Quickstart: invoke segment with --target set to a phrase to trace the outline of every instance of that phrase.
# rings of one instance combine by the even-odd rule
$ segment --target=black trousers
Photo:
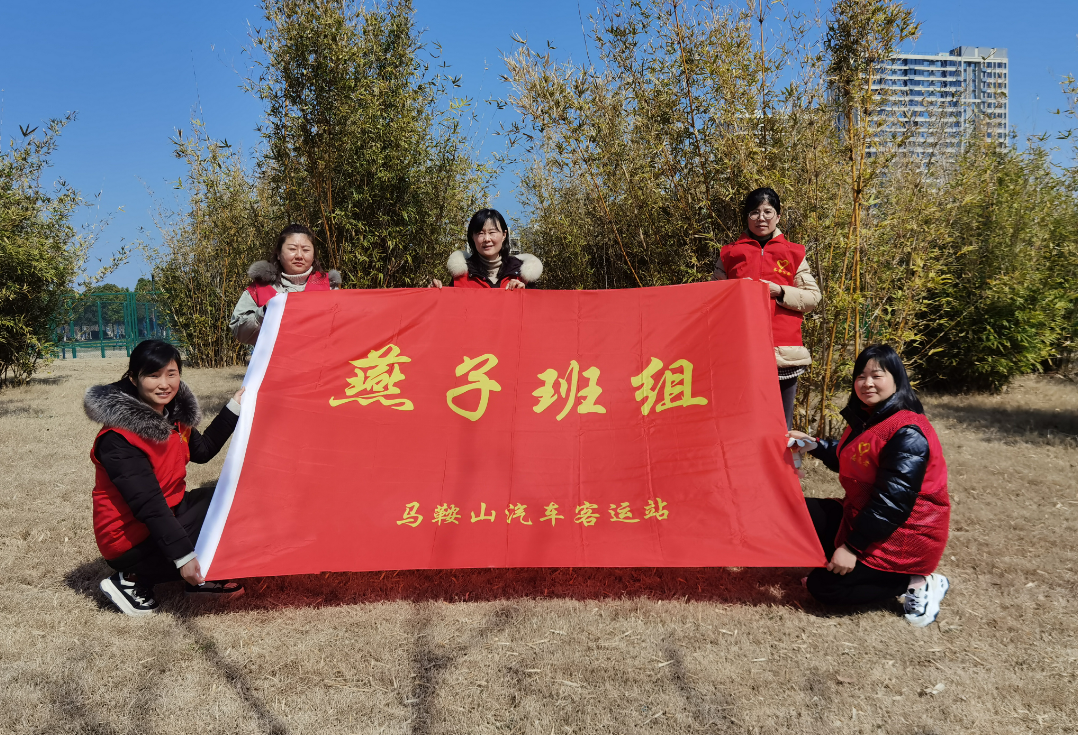
[[[165,582],[178,581],[182,578],[173,560],[166,558],[152,538],[148,538],[120,556],[107,562],[112,568],[127,575],[134,575],[139,585],[148,587]],[[186,493],[184,498],[174,509],[174,514],[193,544],[197,542],[215,487],[193,489]]]
[[[788,431],[792,428],[792,423],[798,384],[798,377],[788,379],[779,381],[780,392]]]
[[[829,605],[851,605],[881,602],[904,593],[908,587],[910,574],[882,571],[866,566],[858,561],[852,571],[844,575],[839,575],[822,568],[815,569],[808,575],[807,588],[811,595],[820,602]],[[835,538],[840,526],[843,514],[843,503],[836,499],[804,498],[817,535],[829,561],[835,550]]]

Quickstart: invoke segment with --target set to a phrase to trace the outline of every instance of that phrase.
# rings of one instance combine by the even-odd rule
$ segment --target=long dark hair
[[[272,253],[267,260],[275,266],[277,273],[277,282],[280,282],[283,269],[280,260],[281,251],[288,237],[293,234],[301,234],[308,237],[314,250],[314,258],[312,264],[314,272],[320,273],[324,272],[319,259],[315,235],[311,229],[305,225],[297,223],[292,223],[285,227],[278,236]]]
[[[774,208],[777,214],[781,214],[782,207],[780,198],[777,192],[773,189],[769,187],[761,187],[750,192],[743,201],[741,209],[741,215],[743,227],[748,228],[748,215],[763,204],[768,203]]]
[[[494,209],[486,208],[478,211],[472,216],[467,229],[467,239],[471,252],[475,253],[474,235],[482,231],[487,222],[493,220],[506,235],[499,255],[503,257],[510,254],[510,232],[505,220],[501,213]]]
[[[129,366],[127,371],[122,377],[137,381],[142,377],[156,372],[164,368],[171,362],[176,362],[178,371],[182,374],[182,358],[178,349],[172,344],[158,340],[144,340],[133,349],[129,359]]]
[[[858,356],[853,367],[850,396],[847,407],[863,407],[864,405],[857,396],[854,387],[855,380],[865,369],[870,361],[874,361],[891,375],[895,381],[896,391],[894,396],[887,402],[898,410],[908,410],[924,415],[923,406],[912,388],[907,372],[899,355],[893,348],[885,344],[867,346]]]

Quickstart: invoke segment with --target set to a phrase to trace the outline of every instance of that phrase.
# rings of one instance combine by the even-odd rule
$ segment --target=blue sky
[[[139,238],[141,228],[157,236],[152,216],[158,204],[178,206],[172,183],[185,172],[168,143],[176,128],[187,128],[197,104],[212,136],[249,148],[259,143],[254,129],[262,112],[260,103],[239,89],[249,58],[241,52],[247,43],[248,23],[260,24],[259,4],[246,0],[196,1],[166,4],[114,0],[108,3],[57,1],[45,4],[3,0],[4,41],[0,46],[0,134],[5,142],[23,126],[76,111],[79,118],[64,131],[52,174],[65,178],[90,198],[100,191],[99,208],[87,214],[90,219],[112,215],[112,222],[101,238],[95,256],[105,258],[122,242]],[[1057,81],[1063,74],[1078,71],[1078,1],[1044,0],[1034,3],[999,0],[940,0],[913,3],[923,35],[910,50],[931,54],[960,45],[1008,47],[1010,60],[1010,121],[1022,136],[1057,126],[1050,112],[1064,103]],[[581,10],[585,24],[591,3],[546,0],[539,2],[415,0],[416,21],[428,42],[439,42],[454,74],[463,75],[461,94],[475,100],[480,121],[471,132],[474,144],[483,152],[501,148],[501,140],[492,134],[500,121],[511,121],[512,111],[496,112],[482,100],[505,95],[499,53],[513,50],[512,33],[524,36],[541,49],[549,39],[559,59],[582,55]],[[512,219],[519,215],[511,174],[500,179],[494,205]],[[149,268],[136,256],[109,280],[129,287]]]

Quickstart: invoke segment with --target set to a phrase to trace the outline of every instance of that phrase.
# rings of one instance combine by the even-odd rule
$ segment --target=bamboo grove
[[[814,363],[802,380],[795,420],[799,427],[829,433],[849,389],[844,379],[859,348],[883,340],[900,350],[922,388],[997,391],[1018,373],[1066,367],[1076,329],[1078,172],[1053,138],[992,144],[975,130],[960,146],[946,146],[947,110],[894,104],[876,78],[879,63],[920,32],[911,10],[896,0],[837,0],[808,14],[774,1],[630,0],[601,5],[590,18],[586,55],[571,62],[519,38],[504,57],[504,154],[480,161],[466,130],[479,101],[452,98],[458,79],[436,65],[437,48],[423,45],[408,0],[361,5],[349,0],[265,0],[265,22],[252,32],[247,90],[263,101],[262,144],[247,155],[213,139],[198,120],[173,140],[175,154],[186,163],[182,210],[162,218],[160,244],[144,246],[192,363],[209,366],[241,363],[248,355],[227,334],[228,314],[246,283],[246,266],[266,255],[280,226],[296,220],[314,228],[324,263],[342,271],[346,289],[422,286],[443,270],[446,255],[462,244],[466,218],[487,201],[494,173],[516,173],[524,215],[513,225],[519,245],[545,261],[544,287],[567,289],[633,288],[708,280],[719,248],[741,232],[739,205],[746,191],[772,186],[784,199],[781,227],[789,239],[804,244],[825,298],[802,329]],[[1073,123],[1073,107],[1060,122]]]
[[[246,79],[246,91],[264,102],[261,147],[249,156],[209,136],[201,119],[193,119],[187,136],[180,130],[173,141],[175,155],[187,164],[187,175],[178,183],[189,203],[184,211],[161,213],[162,243],[143,245],[192,365],[219,366],[241,363],[250,352],[233,340],[227,326],[232,307],[248,283],[246,272],[251,262],[270,257],[276,233],[288,222],[305,223],[316,232],[322,264],[342,271],[344,288],[389,288],[423,284],[436,274],[457,240],[463,221],[480,206],[489,169],[473,160],[462,131],[463,102],[446,100],[449,83],[419,58],[423,50],[408,1],[370,8],[343,0],[308,2],[265,0],[265,23],[250,35],[250,52],[255,61]]]
[[[779,4],[750,0],[746,5],[638,1],[599,8],[593,23],[587,64],[559,63],[547,49],[538,51],[524,43],[504,60],[521,120],[506,130],[527,165],[520,187],[529,212],[523,241],[546,261],[552,288],[604,288],[662,285],[709,279],[718,249],[740,233],[739,202],[746,192],[760,186],[773,186],[785,200],[781,228],[790,240],[803,243],[824,295],[822,306],[805,321],[804,336],[815,358],[810,374],[802,378],[795,421],[801,428],[829,432],[849,392],[844,379],[857,352],[868,343],[888,341],[903,353],[921,387],[995,391],[1019,373],[1034,371],[1071,353],[1075,322],[1075,191],[1073,178],[1054,168],[1049,151],[1032,143],[1023,152],[991,145],[975,133],[960,148],[946,149],[945,110],[926,107],[887,114],[887,92],[873,79],[879,62],[920,31],[909,9],[892,0],[837,0],[824,17],[804,16]]]

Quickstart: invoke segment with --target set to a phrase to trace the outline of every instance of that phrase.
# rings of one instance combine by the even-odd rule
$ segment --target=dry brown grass
[[[108,569],[97,556],[90,526],[89,499],[93,474],[87,455],[96,429],[81,413],[81,391],[122,373],[122,360],[63,361],[30,385],[0,392],[0,692],[0,733],[578,733],[1075,733],[1078,720],[1078,621],[1076,569],[1078,386],[1049,378],[1025,379],[1003,397],[940,398],[928,402],[950,462],[954,511],[952,536],[942,568],[954,583],[937,625],[914,631],[892,607],[833,615],[814,605],[797,583],[804,570],[490,570],[348,574],[247,580],[247,597],[221,608],[189,606],[173,589],[162,594],[166,612],[148,620],[128,618],[105,607],[95,588]],[[222,405],[241,378],[235,369],[188,371],[185,377],[210,409]],[[817,495],[834,494],[838,485],[819,466],[811,468],[806,490]],[[221,461],[192,469],[194,484],[217,477]]]

